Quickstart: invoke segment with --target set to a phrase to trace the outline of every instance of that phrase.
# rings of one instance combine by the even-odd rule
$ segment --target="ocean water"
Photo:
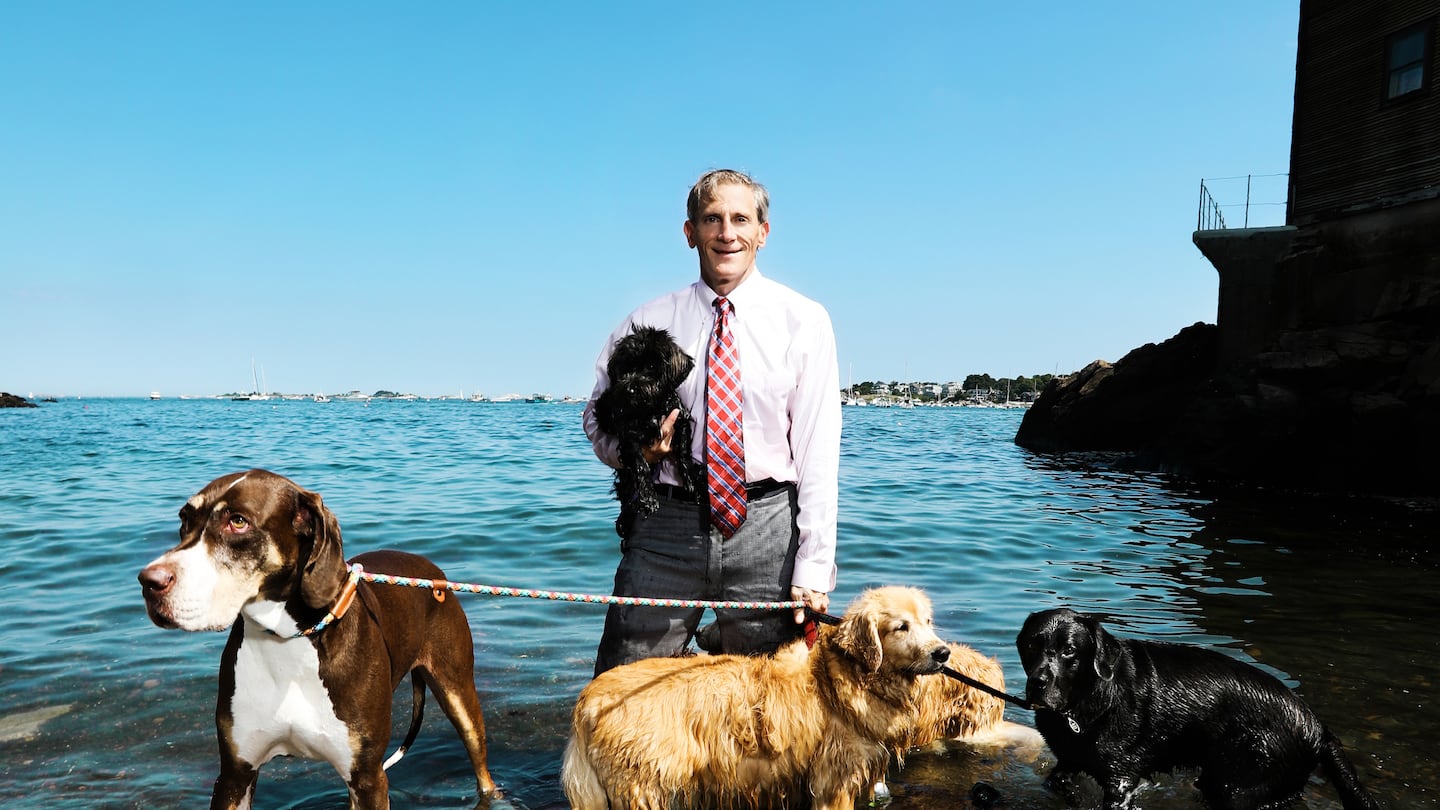
[[[594,458],[580,428],[580,406],[562,403],[153,401],[67,400],[0,416],[0,808],[188,808],[206,805],[216,766],[213,720],[216,668],[226,634],[160,630],[146,618],[136,573],[177,541],[177,512],[187,498],[215,476],[252,467],[269,467],[320,493],[341,522],[347,553],[392,546],[430,556],[457,582],[608,594],[618,554],[608,470]],[[1041,458],[1013,445],[1019,410],[846,408],[836,613],[865,586],[906,583],[927,589],[936,606],[939,633],[1000,659],[1011,693],[1024,690],[1013,638],[1028,612],[1059,606],[1103,613],[1116,633],[1214,646],[1271,671],[1300,692],[1343,739],[1364,781],[1390,808],[1440,807],[1435,741],[1440,725],[1434,683],[1437,662],[1435,512],[1424,505],[1254,492],[1208,492],[1096,459]],[[487,719],[491,770],[515,808],[564,807],[557,774],[574,697],[588,680],[605,608],[594,604],[461,594],[475,635],[477,681]],[[974,784],[988,782],[1012,808],[1065,806],[1042,786],[1049,759],[946,742],[911,754],[889,779],[895,809],[968,807]],[[473,807],[473,782],[463,750],[432,698],[420,742],[390,773],[395,807]],[[278,759],[261,771],[258,808],[344,808],[344,786],[325,764]],[[1198,808],[1198,798],[1183,774],[1145,788],[1144,807]],[[1306,807],[1337,808],[1334,792],[1316,776],[1304,796]],[[397,742],[408,722],[408,689],[402,686],[395,710]],[[1011,708],[1009,719],[1027,725],[1029,713]]]

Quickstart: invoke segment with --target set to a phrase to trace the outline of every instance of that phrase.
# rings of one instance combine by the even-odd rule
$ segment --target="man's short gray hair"
[[[769,204],[768,193],[764,186],[745,173],[737,170],[727,169],[718,169],[705,172],[690,190],[687,201],[687,218],[691,223],[695,223],[702,207],[716,198],[718,187],[724,185],[740,185],[750,189],[754,193],[758,220],[762,223],[768,222],[768,210]]]

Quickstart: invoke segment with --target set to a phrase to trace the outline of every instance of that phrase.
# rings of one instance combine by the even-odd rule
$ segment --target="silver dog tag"
[[[1081,730],[1080,726],[1076,720],[1071,716],[1067,715],[1066,718],[1069,729],[1075,734],[1080,734]]]

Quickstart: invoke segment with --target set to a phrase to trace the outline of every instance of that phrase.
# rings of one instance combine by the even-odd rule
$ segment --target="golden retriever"
[[[1003,723],[1004,701],[952,678],[944,675],[920,679],[917,694],[917,726],[915,744],[922,745],[940,739],[969,739],[983,736]],[[998,690],[1004,692],[1003,670],[997,660],[984,656],[968,646],[951,642],[947,667]]]
[[[903,586],[866,590],[849,606],[839,626],[822,628],[813,651],[796,641],[769,657],[722,655],[647,659],[609,670],[587,685],[578,698],[562,770],[562,784],[572,807],[578,810],[668,810],[675,803],[688,806],[812,806],[818,810],[852,810],[856,797],[882,779],[892,752],[901,754],[916,741],[918,678],[935,678],[951,651],[933,632],[931,603],[921,591]]]
[[[1043,738],[1032,728],[1004,720],[1004,700],[947,676],[942,675],[918,679],[916,732],[912,745],[921,746],[940,740],[951,739],[977,746],[1000,746],[1015,749],[1032,760],[1044,746]],[[951,643],[948,668],[1001,692],[1006,691],[1003,670],[997,659],[985,656],[964,644]]]

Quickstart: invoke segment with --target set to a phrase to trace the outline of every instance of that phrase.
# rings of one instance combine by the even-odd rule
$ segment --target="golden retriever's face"
[[[931,603],[924,593],[916,588],[893,586],[869,590],[861,594],[848,608],[838,631],[837,642],[840,647],[858,660],[871,672],[887,671],[915,675],[938,672],[949,657],[949,647],[934,633]]]

